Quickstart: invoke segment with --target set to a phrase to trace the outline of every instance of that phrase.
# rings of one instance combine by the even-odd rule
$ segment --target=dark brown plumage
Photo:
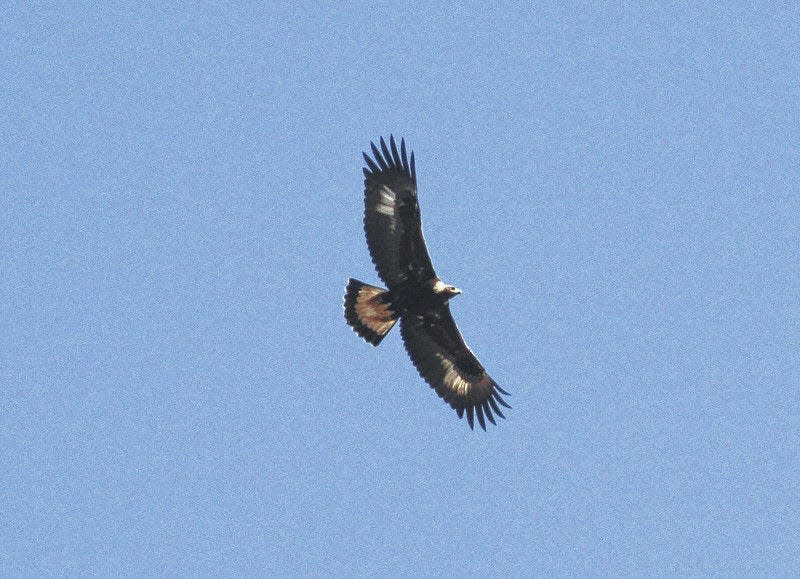
[[[506,394],[488,374],[464,341],[451,315],[448,303],[460,290],[444,283],[436,276],[424,239],[417,196],[415,163],[413,151],[408,159],[403,139],[398,150],[394,138],[390,136],[389,145],[381,138],[379,148],[371,142],[372,158],[365,153],[365,207],[364,226],[368,246],[377,271],[389,289],[382,289],[350,278],[345,295],[345,318],[357,334],[376,347],[399,319],[402,337],[408,354],[421,376],[462,418],[466,412],[469,427],[473,428],[475,416],[484,431],[486,419],[496,425],[494,415],[505,417],[498,406],[510,407],[499,395]]]

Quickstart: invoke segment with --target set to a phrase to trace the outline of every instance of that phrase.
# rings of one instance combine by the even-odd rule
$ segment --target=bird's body
[[[450,298],[460,294],[459,290],[445,284],[437,278],[433,278],[421,284],[415,283],[406,283],[395,289],[392,293],[397,312],[400,316],[412,314],[428,314],[448,303]]]
[[[407,351],[420,374],[461,417],[466,413],[470,428],[476,415],[481,426],[485,429],[485,418],[495,424],[493,413],[504,417],[497,404],[509,407],[499,395],[504,392],[485,371],[464,341],[451,315],[448,302],[461,291],[443,282],[435,273],[424,240],[417,196],[414,154],[408,159],[403,140],[399,153],[394,139],[390,136],[390,147],[381,139],[381,151],[372,143],[373,159],[365,154],[365,212],[364,223],[368,246],[378,273],[389,289],[382,289],[350,278],[345,295],[345,317],[356,333],[376,347],[399,319],[401,324],[401,334]]]

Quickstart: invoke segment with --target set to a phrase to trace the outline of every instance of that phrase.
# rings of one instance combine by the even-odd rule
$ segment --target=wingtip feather
[[[381,153],[373,141],[370,144],[375,160],[378,164],[382,170],[388,170],[388,166]]]
[[[475,409],[477,415],[478,421],[481,427],[484,431],[486,431],[486,427],[482,405],[477,405],[476,404]]]
[[[365,161],[368,167],[369,171],[364,167],[365,176],[369,176],[373,173],[380,171],[378,167],[372,159],[368,156],[366,152],[362,153],[362,154]]]
[[[393,168],[392,158],[386,143],[383,137],[380,137],[380,143],[384,158],[389,168]]]
[[[510,409],[512,408],[509,404],[504,401],[500,395],[496,392],[495,392],[493,396],[495,397],[493,398],[503,406]]]
[[[504,415],[497,405],[495,401],[491,396],[489,399],[488,397],[488,402],[496,414],[500,417],[504,419],[506,419]]]
[[[484,402],[483,407],[484,413],[486,417],[492,424],[496,426],[497,424],[492,414],[492,412],[488,402]]]
[[[390,133],[390,146],[393,160],[395,167],[402,167],[402,163],[399,155],[394,137]]]
[[[416,174],[414,152],[410,151],[410,161],[408,156],[404,138],[400,138],[400,146],[398,150],[397,141],[391,133],[387,144],[385,137],[379,137],[378,142],[370,141],[370,148],[373,156],[371,158],[367,152],[362,153],[364,159],[371,174],[377,173],[390,170],[402,170],[411,176],[414,182],[416,182]]]

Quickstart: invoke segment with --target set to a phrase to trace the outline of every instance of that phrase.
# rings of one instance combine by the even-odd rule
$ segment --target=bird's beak
[[[454,295],[458,295],[462,293],[460,289],[455,287],[453,289],[453,293]]]

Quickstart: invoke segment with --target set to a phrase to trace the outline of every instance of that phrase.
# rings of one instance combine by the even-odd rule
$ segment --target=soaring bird
[[[389,145],[380,137],[380,149],[371,142],[372,158],[364,152],[365,200],[364,227],[369,250],[377,272],[388,288],[384,289],[350,278],[344,298],[345,319],[357,334],[376,347],[399,319],[401,335],[407,352],[420,375],[456,412],[460,419],[466,414],[469,427],[474,429],[474,416],[485,431],[485,419],[496,425],[494,415],[505,418],[498,405],[511,408],[499,394],[508,395],[487,373],[465,342],[451,315],[448,301],[462,291],[445,283],[436,275],[424,240],[417,194],[417,185],[414,152],[408,158],[403,138],[398,151],[394,137],[390,136]]]

